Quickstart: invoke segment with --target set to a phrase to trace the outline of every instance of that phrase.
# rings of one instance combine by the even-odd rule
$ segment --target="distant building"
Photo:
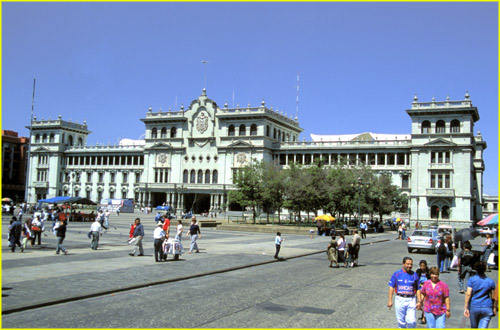
[[[86,122],[80,124],[61,120],[33,120],[29,187],[30,203],[40,198],[61,195],[83,196],[97,201],[103,198],[133,198],[138,204],[155,206],[166,204],[178,210],[199,212],[232,208],[233,204],[227,198],[227,192],[234,188],[232,179],[235,173],[253,159],[274,162],[286,168],[291,162],[307,165],[320,158],[329,165],[345,160],[352,165],[364,163],[370,165],[376,172],[390,174],[394,184],[400,187],[409,197],[408,213],[404,215],[412,221],[446,221],[466,223],[482,218],[483,154],[486,144],[479,133],[474,137],[474,123],[480,119],[477,108],[473,107],[468,93],[463,101],[421,102],[415,97],[410,109],[406,110],[411,119],[411,134],[382,134],[368,133],[344,135],[311,135],[312,142],[299,141],[300,127],[297,119],[266,107],[264,101],[257,107],[228,108],[227,103],[221,108],[203,93],[185,109],[153,112],[151,108],[141,120],[145,126],[145,140],[122,140],[119,145],[102,145],[88,146],[86,142],[89,132]]]
[[[27,159],[26,155],[29,139],[28,137],[19,137],[17,132],[6,130],[2,130],[2,198],[10,198],[15,202],[22,202],[25,200],[26,170]]]
[[[498,196],[495,196],[483,195],[483,208],[482,213],[483,211],[483,217],[486,217],[492,214],[494,214],[498,213],[498,203],[499,199]]]

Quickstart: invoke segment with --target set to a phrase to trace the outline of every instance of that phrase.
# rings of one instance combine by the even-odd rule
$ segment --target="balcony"
[[[427,197],[447,197],[454,198],[455,196],[455,194],[454,189],[450,188],[437,188],[433,189],[426,189],[426,193]]]
[[[46,181],[35,181],[34,183],[33,181],[33,186],[36,188],[48,188],[48,182]]]

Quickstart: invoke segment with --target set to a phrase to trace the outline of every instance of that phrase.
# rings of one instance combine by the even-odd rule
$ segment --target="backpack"
[[[440,244],[438,248],[438,254],[441,255],[446,255],[447,253],[447,249],[446,244]]]
[[[472,262],[474,255],[471,250],[464,250],[462,256],[461,261],[461,265],[464,266],[470,266]]]

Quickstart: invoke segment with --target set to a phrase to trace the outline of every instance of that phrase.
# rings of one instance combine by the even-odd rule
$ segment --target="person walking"
[[[59,222],[59,226],[54,227],[54,228],[56,232],[57,246],[55,254],[60,254],[61,250],[67,256],[68,252],[62,244],[65,238],[66,234],[67,225],[65,220],[60,220]]]
[[[395,304],[395,309],[398,326],[398,328],[416,328],[416,309],[421,307],[421,303],[416,299],[419,287],[419,279],[416,273],[412,271],[413,261],[411,257],[405,257],[402,264],[403,268],[395,272],[394,272],[389,282],[389,288],[388,301],[387,305],[390,310],[393,305],[392,299],[395,292],[396,293]]]
[[[467,241],[462,244],[463,249],[458,255],[458,282],[461,295],[465,293],[464,288],[466,289],[468,285],[468,281],[471,276],[475,273],[472,268],[472,263],[474,255],[472,251],[472,247],[471,242]]]
[[[344,267],[346,267],[345,256],[345,250],[346,242],[343,234],[339,234],[340,237],[339,238],[337,241],[337,252],[338,250],[337,256],[338,262],[344,264]]]
[[[39,215],[36,215],[32,221],[31,226],[32,237],[31,238],[31,246],[33,246],[37,240],[37,245],[41,245],[41,241],[42,223]]]
[[[351,253],[352,257],[352,267],[357,267],[358,265],[359,250],[360,250],[361,237],[358,233],[357,229],[354,229],[353,231],[353,235],[351,243],[352,245],[352,249]]]
[[[432,267],[429,272],[431,278],[425,282],[418,292],[418,297],[420,304],[423,308],[427,322],[427,328],[445,328],[446,322],[446,318],[450,318],[450,309],[449,286],[444,282],[439,280],[439,269],[436,267]]]
[[[20,247],[22,253],[25,249],[23,248],[20,240],[23,229],[23,225],[22,224],[16,217],[17,216],[13,216],[12,219],[13,221],[10,227],[9,235],[10,234],[9,240],[10,244],[11,252],[15,252],[16,245]]]
[[[135,256],[136,253],[139,252],[138,256],[144,256],[144,251],[142,241],[145,234],[144,232],[144,228],[140,221],[140,218],[136,218],[135,221],[135,226],[133,234],[133,238],[135,238],[134,247],[133,251],[128,255],[133,256]]]
[[[484,243],[480,245],[485,247],[484,248],[483,253],[481,257],[481,261],[487,262],[490,254],[493,250],[492,237],[492,235],[488,234],[486,234],[486,238],[485,243]]]
[[[22,244],[21,248],[21,252],[22,252],[26,249],[28,241],[31,241],[32,234],[31,229],[31,218],[29,218],[25,220],[25,221],[22,228],[22,240],[21,244]]]
[[[426,260],[421,260],[419,264],[420,269],[419,267],[416,272],[419,279],[419,288],[421,288],[426,281],[430,279],[430,275],[428,266]],[[425,312],[423,311],[422,310],[421,323],[422,324],[426,324]]]
[[[445,259],[445,270],[446,272],[450,272],[450,268],[451,262],[453,258],[456,251],[455,243],[452,240],[452,238],[450,234],[447,234],[445,238],[445,243],[447,246],[447,253]]]
[[[367,220],[363,220],[360,224],[359,227],[361,234],[361,238],[366,239],[366,232],[368,228],[366,221]]]
[[[446,256],[448,252],[448,249],[444,239],[442,238],[441,238],[436,246],[437,250],[437,265],[441,273],[445,271],[445,262]]]
[[[100,235],[102,235],[102,226],[100,222],[96,219],[92,224],[90,228],[91,238],[91,249],[96,250],[97,250],[98,246],[99,240]]]
[[[477,274],[469,279],[468,285],[465,298],[464,316],[470,319],[471,328],[487,328],[491,319],[495,314],[493,306],[492,295],[496,287],[495,282],[486,276],[485,273],[487,265],[485,261],[479,261],[474,264],[474,268],[477,272]]]
[[[182,237],[183,229],[183,225],[181,220],[178,220],[178,224],[176,228],[176,232],[175,239],[178,240],[178,241],[180,248],[182,254],[184,251],[182,243]]]
[[[201,232],[199,227],[197,223],[196,222],[196,218],[194,215],[192,218],[192,223],[188,232],[186,236],[191,236],[191,240],[190,249],[188,253],[192,253],[193,250],[196,250],[196,253],[199,253],[199,249],[197,245],[197,239],[202,237],[201,236]]]
[[[166,235],[162,227],[162,223],[158,222],[156,227],[153,233],[154,245],[154,250],[155,262],[159,262],[163,260],[164,260],[164,255],[162,245],[166,237]]]
[[[275,239],[276,251],[274,257],[275,259],[279,259],[278,255],[280,251],[281,245],[284,240],[281,236],[281,234],[282,233],[278,232],[275,234],[277,235]]]
[[[334,262],[336,264],[335,268],[339,268],[340,267],[337,261],[337,241],[335,236],[332,236],[330,243],[327,248],[328,258],[328,259],[330,262],[330,263],[329,267],[333,268],[333,264]]]
[[[170,220],[165,213],[165,216],[163,218],[163,230],[168,237],[170,233]],[[160,220],[161,222],[161,219]]]

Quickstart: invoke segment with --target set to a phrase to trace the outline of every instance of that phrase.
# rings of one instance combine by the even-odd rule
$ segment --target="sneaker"
[[[132,253],[129,253],[129,256],[136,256]]]

